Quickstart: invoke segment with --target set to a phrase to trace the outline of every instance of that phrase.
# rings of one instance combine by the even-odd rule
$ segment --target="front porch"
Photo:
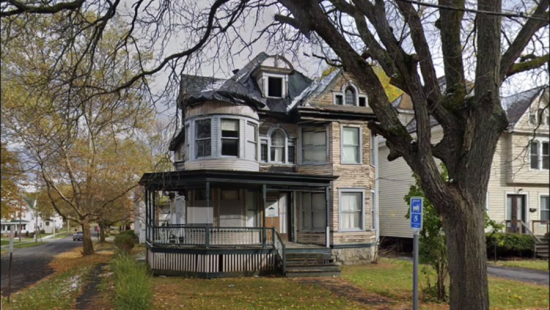
[[[209,278],[231,276],[246,276],[264,274],[287,274],[287,255],[293,256],[293,264],[307,263],[322,269],[323,265],[334,267],[329,246],[329,228],[328,193],[333,176],[311,176],[281,173],[263,173],[214,171],[180,171],[172,173],[145,175],[140,183],[146,188],[145,225],[145,235],[148,265],[154,274],[192,276]],[[317,199],[317,207],[310,206],[310,210],[319,210],[316,217],[324,226],[323,236],[317,244],[298,244],[298,219],[301,212],[297,196],[318,194],[323,200]],[[161,212],[170,220],[159,221],[159,192],[171,197],[170,210]]]

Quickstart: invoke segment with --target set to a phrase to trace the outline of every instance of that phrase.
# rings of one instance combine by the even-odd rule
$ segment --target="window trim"
[[[326,126],[318,127],[300,127],[300,131],[299,132],[300,136],[299,143],[299,163],[302,165],[325,165],[330,163],[331,161],[329,149],[329,127],[327,124]],[[314,132],[321,129],[325,132],[325,151],[326,158],[325,162],[310,162],[304,161],[303,155],[304,149],[304,137],[303,139],[304,128],[314,128],[313,132]]]
[[[253,143],[255,146],[255,153],[254,151],[255,156],[254,161],[259,162],[259,155],[260,155],[258,151],[259,150],[258,146],[260,141],[259,132],[259,125],[255,123],[248,120],[247,121],[246,119],[244,136],[245,140],[245,158],[246,160],[247,150],[249,143]],[[255,132],[254,137],[255,137],[255,141],[250,141],[247,137],[247,131],[249,124],[253,127]]]
[[[287,154],[288,150],[288,136],[287,132],[283,128],[279,126],[274,126],[276,127],[271,127],[269,131],[268,132],[268,162],[274,164],[288,164],[288,158]],[[284,136],[283,149],[284,160],[282,161],[273,161],[271,156],[272,142],[272,137],[277,131],[281,132]]]
[[[260,136],[259,138],[260,142],[259,155],[259,162],[262,163],[269,163],[269,138],[266,136]],[[264,141],[267,147],[266,150],[266,161],[262,160],[261,153],[261,148],[263,143],[264,145]]]
[[[265,92],[264,95],[265,98],[271,98],[282,99],[286,98],[286,91],[287,75],[285,74],[264,73],[263,73],[262,76],[264,87]],[[269,96],[269,91],[268,86],[269,88],[269,83],[268,81],[269,77],[280,78],[282,79],[282,95],[281,97],[277,97]]]
[[[340,126],[340,163],[343,165],[362,165],[363,163],[362,141],[362,127],[361,125],[349,124],[344,124]],[[345,128],[358,128],[359,130],[358,137],[359,139],[357,148],[358,150],[358,162],[348,162],[344,161],[343,151],[344,149],[344,141],[343,137]]]
[[[218,145],[219,154],[214,155],[213,157],[218,158],[243,158],[241,150],[242,142],[241,144],[242,137],[241,122],[241,118],[229,116],[221,115],[218,119],[219,124],[218,125],[219,132],[218,133],[218,138],[216,142]],[[237,120],[238,126],[238,138],[228,137],[223,138],[222,131],[222,124],[224,119],[229,120]],[[232,155],[223,155],[222,153],[223,143],[223,139],[236,140],[238,141],[238,156]]]
[[[366,206],[365,202],[366,188],[338,188],[338,232],[349,232],[366,231],[366,227],[365,224],[366,220],[365,211]],[[361,210],[362,220],[362,229],[342,229],[342,203],[341,201],[342,193],[356,193],[360,192],[362,196],[362,206]]]
[[[539,221],[543,221],[541,216],[542,212],[542,197],[548,197],[549,201],[550,199],[550,194],[548,193],[539,193],[538,206],[539,213],[538,216]],[[538,224],[541,226],[545,226],[548,224],[544,224],[541,222]],[[546,221],[550,221],[550,207],[548,210],[549,215],[549,219]]]
[[[528,163],[529,171],[546,171],[550,170],[550,169],[545,168],[543,168],[543,144],[545,143],[549,143],[549,149],[550,147],[550,140],[546,138],[537,138],[530,140],[528,146],[529,149],[527,153],[528,159]],[[533,142],[539,143],[538,144],[538,151],[537,158],[538,164],[536,169],[531,166],[532,161],[531,160],[532,155],[531,154],[531,146]],[[549,151],[549,162],[550,160],[550,149]],[[550,168],[550,164],[549,167]]]

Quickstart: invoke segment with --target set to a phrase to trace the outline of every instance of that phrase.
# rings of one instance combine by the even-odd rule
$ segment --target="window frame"
[[[539,206],[539,219],[540,221],[544,221],[542,218],[542,210],[543,212],[542,205],[542,198],[546,196],[550,203],[550,194],[548,193],[541,193],[543,194],[539,194],[539,198],[538,202]],[[545,221],[550,221],[550,207],[549,205],[549,209],[545,209],[548,213],[548,219]],[[539,225],[543,225],[545,226],[547,225],[541,222]]]
[[[286,92],[287,92],[286,88],[287,79],[287,75],[283,74],[265,73],[263,73],[262,80],[263,78],[264,90],[265,90],[264,97],[267,98],[271,98],[282,99],[286,98]],[[281,97],[277,97],[269,96],[269,79],[270,77],[277,78],[281,78],[282,80],[282,95]]]
[[[335,92],[333,94],[333,104],[337,106],[343,106],[344,104],[343,105],[344,101],[344,97],[343,94]],[[340,99],[342,104],[337,104],[337,97],[341,98]]]
[[[242,158],[241,145],[241,138],[242,134],[241,125],[241,118],[233,117],[224,115],[219,117],[219,134],[216,143],[219,143],[219,158]],[[223,132],[222,125],[224,120],[228,120],[237,121],[238,135],[237,137],[223,137]],[[238,143],[237,148],[237,155],[222,155],[223,149],[223,139],[232,140],[237,140]]]
[[[287,164],[288,162],[287,149],[288,151],[288,136],[285,130],[280,127],[273,127],[273,129],[269,131],[268,138],[268,162],[274,164]],[[272,137],[276,132],[281,132],[283,135],[283,144],[282,149],[283,157],[284,155],[283,161],[276,161],[272,160],[272,158],[271,154],[272,148],[276,148],[273,145],[273,141]],[[281,148],[281,146],[277,146],[277,148]]]
[[[320,127],[300,127],[299,157],[300,164],[311,165],[322,165],[330,163],[329,148],[329,138],[328,133],[329,135],[328,125]],[[304,141],[304,131],[314,131],[312,132],[324,131],[325,135],[325,162],[320,162],[304,161],[304,152],[305,148]],[[304,130],[310,128],[314,130]]]
[[[338,191],[338,231],[343,232],[349,232],[366,231],[366,219],[365,212],[366,206],[365,202],[366,188],[339,188]],[[353,229],[345,228],[347,229],[342,228],[342,193],[361,193],[361,213],[360,211],[361,217],[361,229]]]
[[[269,138],[266,136],[260,136],[259,140],[260,140],[259,158],[259,162],[264,163],[269,163]],[[265,162],[262,158],[262,145],[264,145],[265,143],[266,149],[266,159]]]
[[[257,162],[259,162],[259,154],[258,150],[259,140],[259,125],[253,122],[246,120],[244,136],[245,136],[245,158],[248,159],[247,156],[247,151],[246,151],[249,145],[250,144],[254,144],[254,156],[253,160]],[[255,141],[252,141],[248,139],[248,134],[247,136],[249,124],[253,129],[254,127],[254,137]]]
[[[532,140],[531,140],[528,145],[529,150],[528,153],[528,161],[529,171],[546,171],[550,170],[550,139],[545,139],[537,138]],[[532,156],[531,152],[533,143],[537,143],[537,168],[533,168],[532,165]],[[549,167],[547,168],[543,168],[543,156],[547,156],[549,161]],[[543,149],[544,144],[548,144],[548,155],[543,155],[543,153],[544,147]]]
[[[358,103],[358,93],[357,89],[350,84],[345,87],[343,92],[344,96],[343,106],[359,106]],[[349,89],[352,93],[352,104],[348,104],[347,101],[348,98],[347,93]]]
[[[212,144],[213,136],[213,122],[214,118],[210,117],[205,117],[201,118],[195,119],[192,122],[193,126],[195,127],[193,133],[194,131],[194,159],[199,159],[212,158],[214,157],[213,152],[213,142]],[[197,132],[196,127],[198,121],[209,120],[210,122],[210,137],[208,138],[203,138],[199,139],[202,141],[203,140],[210,139],[210,155],[206,156],[198,156],[197,153],[198,152],[197,143],[199,140],[197,137]]]
[[[302,210],[300,220],[300,230],[303,232],[325,232],[328,224],[326,217],[327,208],[329,208],[325,192],[301,192],[301,198],[300,205]],[[325,215],[325,225],[321,228],[314,228],[313,226],[314,220],[312,204],[314,194],[319,195],[323,195],[325,203],[325,208],[322,213]],[[305,215],[306,211],[310,212],[311,225],[308,229],[304,227]],[[310,194],[310,207],[307,211],[303,202],[304,198],[304,194]]]
[[[362,126],[358,125],[350,124],[344,124],[346,125],[341,125],[340,132],[341,132],[340,139],[340,163],[343,165],[362,165],[363,163],[362,140]],[[358,129],[358,143],[357,147],[358,157],[358,162],[350,162],[344,161],[343,150],[344,152],[344,129],[346,129],[347,128],[353,128]]]
[[[190,124],[186,124],[184,125],[185,135],[185,143],[184,141],[185,147],[185,153],[183,159],[185,161],[191,160],[190,159],[190,140],[191,133],[190,128]]]

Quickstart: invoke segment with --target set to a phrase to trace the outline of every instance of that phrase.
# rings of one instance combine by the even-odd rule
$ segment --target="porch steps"
[[[536,254],[537,257],[548,260],[549,258],[549,245],[547,240],[545,240],[541,242],[536,242],[535,246]]]
[[[326,277],[339,276],[341,272],[338,266],[334,262],[330,249],[305,249],[301,252],[300,249],[294,249],[286,253],[286,277]]]

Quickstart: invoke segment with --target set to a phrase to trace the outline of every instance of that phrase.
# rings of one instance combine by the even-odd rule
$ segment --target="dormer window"
[[[356,102],[356,95],[355,90],[351,87],[347,87],[345,91],[345,105],[357,105]]]
[[[263,76],[265,97],[272,98],[284,98],[286,95],[286,75],[278,74],[264,73]]]

